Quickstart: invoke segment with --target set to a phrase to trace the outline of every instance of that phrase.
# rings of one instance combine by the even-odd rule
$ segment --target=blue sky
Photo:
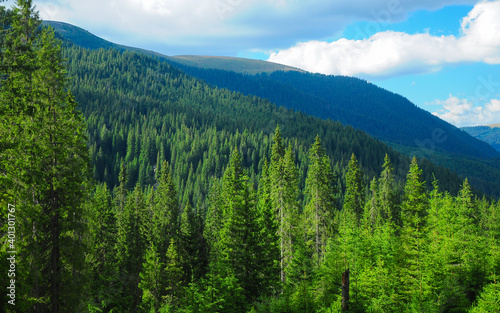
[[[313,72],[360,77],[389,90],[403,95],[420,107],[458,126],[482,125],[500,122],[500,1],[453,0],[199,0],[39,0],[34,2],[43,19],[67,22],[83,28],[112,42],[154,50],[169,55],[189,54],[235,56],[255,58],[291,65]]]

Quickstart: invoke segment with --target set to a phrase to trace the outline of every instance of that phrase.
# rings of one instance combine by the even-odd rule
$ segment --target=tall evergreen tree
[[[359,221],[361,217],[363,210],[365,198],[363,178],[363,174],[359,167],[357,158],[353,153],[349,162],[348,166],[348,170],[346,176],[346,189],[344,199],[343,209],[352,211],[355,215],[357,220]]]
[[[146,214],[146,205],[143,193],[137,184],[132,194],[131,192],[127,197],[124,209],[117,212],[117,252],[118,266],[120,274],[121,289],[120,300],[121,310],[136,310],[141,302],[142,295],[142,291],[139,287],[141,273],[146,249],[146,231],[144,228],[144,222]]]
[[[307,201],[304,211],[306,226],[306,232],[311,241],[314,242],[313,255],[317,265],[321,262],[328,237],[332,235],[331,231],[332,225],[333,215],[335,207],[334,200],[334,189],[332,185],[333,175],[330,166],[330,161],[321,145],[321,141],[318,135],[309,151],[309,164],[306,181],[306,186],[305,193]]]
[[[86,238],[86,245],[88,250],[86,256],[86,263],[88,264],[90,275],[89,293],[91,298],[90,305],[95,308],[108,310],[117,309],[116,300],[119,292],[118,279],[118,272],[116,254],[116,240],[117,232],[116,217],[110,194],[105,183],[96,187],[95,195],[86,206],[87,227]]]
[[[23,206],[23,214],[19,216],[20,259],[23,258],[22,285],[19,289],[22,299],[19,307],[27,311],[38,311],[49,310],[53,312],[72,310],[78,305],[80,289],[84,284],[79,274],[83,266],[83,247],[80,240],[83,230],[83,215],[82,204],[86,196],[86,187],[89,179],[88,158],[84,133],[85,127],[71,94],[67,92],[66,72],[61,53],[61,43],[55,39],[53,32],[48,29],[39,30],[40,21],[31,1],[18,0],[16,5],[11,26],[3,36],[0,94],[1,138],[0,167],[3,189],[1,194],[12,194],[15,203]]]
[[[381,216],[383,220],[397,219],[396,212],[396,199],[394,181],[393,172],[393,168],[390,160],[387,153],[384,159],[383,169],[378,181],[378,197],[378,201],[380,206]]]
[[[270,193],[271,199],[279,225],[281,282],[285,282],[286,278],[285,272],[290,260],[292,253],[292,223],[297,212],[298,182],[298,172],[295,163],[295,158],[290,145],[286,152],[282,140],[280,130],[278,125],[273,140],[270,169]]]
[[[425,248],[425,231],[428,206],[428,197],[425,187],[425,183],[422,179],[422,171],[418,166],[415,156],[411,162],[404,190],[404,200],[401,207],[401,216],[402,224],[400,234],[401,247],[400,264],[403,300],[410,306],[415,305],[417,310],[422,310],[423,296],[425,285],[423,273],[423,259]]]
[[[260,285],[260,272],[255,257],[258,249],[256,240],[258,232],[256,215],[255,202],[250,192],[247,182],[248,178],[243,169],[241,163],[241,156],[236,148],[232,154],[229,164],[224,174],[222,185],[222,193],[224,201],[224,224],[221,230],[222,260],[225,266],[230,268],[240,285],[244,290],[246,299],[249,302],[259,295]]]
[[[150,237],[152,242],[156,245],[158,252],[161,256],[165,256],[171,239],[177,239],[179,232],[179,202],[170,167],[167,162],[163,162],[160,176],[158,189],[155,191],[154,198],[154,203],[152,204]]]
[[[255,255],[263,274],[263,287],[271,294],[277,290],[277,282],[279,281],[280,269],[280,251],[279,228],[278,219],[277,221],[271,199],[271,185],[269,173],[269,166],[266,158],[262,170],[260,182],[259,182],[257,211],[257,220],[259,232],[258,235],[258,255]]]

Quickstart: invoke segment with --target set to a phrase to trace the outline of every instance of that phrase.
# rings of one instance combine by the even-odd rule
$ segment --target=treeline
[[[346,166],[352,153],[357,155],[365,171],[367,182],[376,175],[385,155],[389,155],[394,164],[396,181],[403,183],[409,159],[363,132],[330,120],[322,120],[276,106],[262,99],[211,87],[204,83],[188,76],[161,60],[131,52],[121,52],[114,50],[90,50],[70,45],[65,50],[65,56],[68,60],[68,72],[72,78],[70,88],[86,119],[89,137],[90,153],[96,180],[106,182],[110,190],[117,186],[121,162],[125,163],[130,189],[139,181],[141,188],[152,185],[155,170],[160,167],[163,160],[171,162],[174,180],[182,193],[181,203],[195,205],[199,201],[205,202],[211,176],[221,177],[233,147],[239,147],[244,165],[252,181],[256,187],[265,157],[270,154],[270,144],[274,129],[280,124],[284,137],[293,145],[299,168],[301,186],[305,185],[305,166],[307,158],[307,147],[318,134],[322,139],[324,147],[332,161],[332,166],[339,178],[343,178]],[[452,172],[424,160],[421,164],[426,181],[432,181],[433,174],[443,182],[443,188],[454,194],[458,192],[461,180]]]
[[[421,148],[415,143],[415,139],[422,141],[432,136],[432,131],[437,128],[442,129],[447,135],[446,141],[440,142],[434,147],[438,151],[443,151],[482,158],[490,158],[498,156],[494,150],[485,143],[464,135],[461,131],[411,103],[408,99],[372,84],[364,80],[352,77],[317,74],[294,71],[279,71],[254,75],[242,74],[228,71],[212,69],[206,69],[176,64],[177,67],[195,77],[202,79],[211,85],[268,99],[274,103],[324,119],[333,119],[360,129],[375,137],[392,143],[415,148]],[[312,101],[316,105],[309,105]]]
[[[307,73],[294,71],[265,73],[254,75],[244,74],[221,70],[199,68],[174,63],[176,67],[191,75],[204,81],[213,86],[260,97],[278,105],[324,119],[331,119],[364,131],[378,139],[394,144],[397,150],[407,155],[428,158],[435,164],[448,168],[462,176],[467,176],[473,185],[485,193],[498,196],[500,167],[493,159],[499,156],[489,145],[464,134],[461,130],[417,107],[405,98],[358,78]],[[444,135],[441,139],[436,133]]]
[[[392,164],[386,156],[380,175],[372,180],[366,195],[362,171],[354,154],[347,167],[345,199],[339,204],[337,196],[339,188],[319,136],[309,149],[305,188],[299,188],[299,173],[292,146],[285,147],[278,128],[272,140],[271,156],[264,162],[257,189],[251,182],[238,149],[233,149],[222,179],[211,179],[208,208],[205,212],[200,206],[181,205],[169,165],[166,161],[156,176],[157,186],[143,191],[138,185],[132,190],[127,190],[126,169],[122,165],[119,186],[113,193],[104,185],[100,185],[86,207],[89,228],[86,237],[88,271],[92,282],[88,285],[86,303],[90,311],[207,312],[494,312],[500,303],[500,286],[497,282],[500,269],[500,204],[475,198],[466,179],[457,197],[441,191],[438,182],[434,180],[434,190],[427,192],[416,158],[412,162],[402,191],[395,187]],[[342,278],[347,270],[349,274],[348,296],[342,294]]]
[[[467,180],[458,183],[455,175],[431,164],[407,159],[362,132],[331,121],[323,121],[277,107],[263,100],[212,88],[155,59],[128,52],[69,48],[69,81],[60,44],[50,29],[42,29],[31,0],[18,0],[13,11],[0,6],[2,30],[0,41],[0,233],[2,240],[0,259],[2,293],[0,310],[7,312],[333,312],[341,310],[354,312],[449,311],[493,312],[498,307],[500,250],[499,204],[475,197]],[[424,166],[429,177],[436,173],[432,189],[426,188]],[[441,191],[438,184],[448,184],[452,193]]]

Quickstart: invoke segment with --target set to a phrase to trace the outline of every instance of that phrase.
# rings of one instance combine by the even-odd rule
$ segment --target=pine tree
[[[19,216],[19,238],[20,247],[19,258],[24,260],[19,291],[21,298],[20,309],[27,311],[49,310],[53,312],[72,310],[78,305],[83,279],[80,274],[83,267],[83,246],[80,240],[83,230],[83,215],[82,204],[85,200],[89,178],[88,155],[84,133],[85,127],[72,96],[66,90],[68,84],[61,54],[61,43],[55,39],[52,31],[48,29],[39,30],[40,22],[31,1],[19,0],[13,14],[12,24],[3,38],[0,92],[1,139],[0,166],[2,181],[2,195],[12,194],[15,203],[23,206],[23,214]]]
[[[359,221],[361,217],[363,210],[365,197],[364,194],[364,190],[363,175],[358,165],[357,157],[352,153],[351,159],[348,165],[348,170],[346,176],[346,188],[344,200],[343,209],[352,211],[355,215],[357,220]]]
[[[90,281],[89,292],[91,297],[90,301],[92,306],[97,308],[110,310],[116,307],[116,300],[118,293],[117,278],[118,280],[118,270],[116,267],[116,241],[117,231],[116,218],[110,194],[105,183],[97,187],[94,196],[86,207],[87,224],[86,243],[88,250],[86,261],[89,267],[90,273]]]
[[[144,222],[146,214],[146,206],[143,193],[137,184],[132,193],[127,197],[123,211],[117,211],[117,218],[118,233],[117,240],[117,252],[118,266],[120,274],[121,292],[121,298],[119,301],[121,306],[121,310],[134,310],[139,306],[142,296],[142,292],[139,286],[140,280],[140,276],[144,259],[144,253],[146,249],[146,232],[144,228]]]
[[[483,239],[481,240],[479,227],[480,213],[470,185],[466,177],[457,198],[457,220],[459,229],[455,235],[459,242],[457,249],[460,253],[459,257],[460,259],[459,275],[462,283],[465,288],[467,298],[471,303],[475,301],[481,289],[485,283],[487,274],[485,270],[487,266],[485,257],[487,249],[487,246]]]
[[[428,206],[428,199],[425,184],[422,180],[422,171],[418,166],[415,156],[411,162],[404,191],[404,200],[401,207],[401,215],[402,225],[400,233],[401,246],[400,261],[401,279],[403,300],[409,305],[416,305],[418,309],[423,303],[424,284],[423,269],[423,259],[425,248],[425,231]]]
[[[153,212],[151,218],[152,222],[152,226],[150,230],[151,241],[156,245],[159,255],[163,257],[166,253],[171,239],[177,239],[179,232],[179,201],[177,195],[177,191],[172,178],[170,167],[166,161],[162,165],[158,188],[155,192],[155,201],[152,207]]]
[[[221,251],[222,263],[231,270],[244,292],[248,302],[259,296],[260,283],[259,279],[260,275],[259,269],[255,258],[257,250],[256,234],[258,233],[256,215],[255,204],[250,193],[247,183],[248,178],[241,165],[241,156],[236,148],[232,154],[229,164],[224,174],[222,185],[222,190],[224,214],[224,223],[221,231]]]
[[[262,170],[260,182],[259,182],[257,211],[257,220],[259,232],[258,235],[258,255],[256,255],[256,260],[259,264],[258,266],[261,270],[263,274],[263,288],[268,291],[267,294],[270,295],[277,291],[277,284],[279,280],[280,270],[280,242],[278,234],[279,229],[278,222],[276,218],[271,199],[271,189],[269,171],[269,166],[266,158]]]
[[[380,206],[381,214],[382,219],[386,221],[397,218],[395,210],[396,206],[396,198],[394,184],[393,170],[391,162],[387,154],[384,159],[383,170],[379,178],[378,183],[378,201]]]
[[[271,162],[269,167],[270,189],[270,197],[271,201],[279,227],[278,233],[280,242],[280,276],[283,283],[286,281],[286,268],[290,261],[292,254],[292,225],[297,215],[298,203],[297,204],[298,190],[298,172],[295,163],[295,158],[291,146],[285,151],[279,126],[278,125],[275,132],[271,154]]]
[[[306,188],[305,193],[307,201],[304,211],[307,236],[314,242],[313,255],[317,266],[321,262],[328,237],[332,235],[331,231],[334,208],[334,189],[332,185],[333,177],[330,166],[330,161],[321,145],[321,141],[318,135],[309,151],[309,164],[306,181]]]
[[[145,256],[145,260],[142,266],[142,269],[140,273],[140,280],[139,287],[142,291],[141,308],[146,312],[158,312],[162,303],[162,295],[165,295],[166,290],[165,277],[165,264],[160,260],[162,259],[154,243],[152,243],[146,251]]]
[[[181,217],[180,240],[180,252],[184,261],[183,266],[183,283],[188,283],[194,281],[198,282],[204,275],[206,273],[208,260],[206,241],[203,235],[204,231],[204,227],[203,218],[199,209],[195,211],[189,204],[185,207]],[[201,205],[197,205],[198,209]]]
[[[174,238],[172,238],[169,243],[169,247],[166,254],[165,272],[166,274],[166,297],[165,295],[166,302],[170,307],[177,308],[182,298],[182,279],[183,275],[182,264],[183,262],[179,253],[179,247]]]

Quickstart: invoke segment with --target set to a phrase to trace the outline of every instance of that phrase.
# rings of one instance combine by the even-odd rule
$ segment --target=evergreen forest
[[[455,173],[425,159],[409,158],[360,130],[329,119],[324,120],[278,106],[264,99],[208,85],[160,58],[131,51],[111,49],[87,49],[59,39],[51,28],[42,26],[32,0],[17,0],[13,8],[0,7],[0,286],[0,312],[414,312],[498,312],[500,302],[500,202]]]

